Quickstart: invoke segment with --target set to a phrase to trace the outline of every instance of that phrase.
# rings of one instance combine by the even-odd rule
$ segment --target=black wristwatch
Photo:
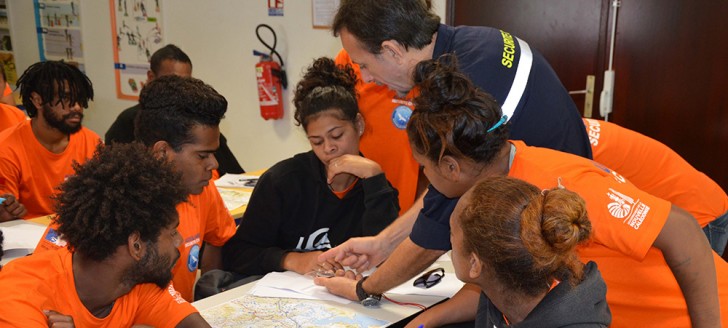
[[[356,287],[356,294],[361,304],[366,307],[375,307],[379,305],[381,299],[381,295],[367,293],[363,288],[363,282],[369,277],[365,277],[357,282]]]

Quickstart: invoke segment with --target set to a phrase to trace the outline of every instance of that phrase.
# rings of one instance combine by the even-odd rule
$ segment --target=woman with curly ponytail
[[[301,274],[331,270],[335,267],[327,262],[319,264],[317,258],[322,251],[336,246],[351,237],[376,235],[396,218],[399,210],[397,192],[388,182],[380,166],[359,152],[359,139],[364,130],[364,121],[359,113],[355,89],[356,79],[351,66],[337,66],[331,58],[322,57],[315,60],[296,87],[293,102],[295,106],[294,120],[304,129],[312,150],[277,163],[261,176],[252,195],[238,231],[223,249],[224,267],[228,270],[244,276],[260,275],[275,271],[294,271]]]

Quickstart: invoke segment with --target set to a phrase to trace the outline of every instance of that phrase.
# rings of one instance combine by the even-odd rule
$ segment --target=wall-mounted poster
[[[114,54],[114,61],[116,81],[117,97],[123,99],[137,100],[141,89],[146,81],[149,68],[149,59],[154,52],[165,45],[162,30],[162,15],[161,0],[110,0],[111,19]]]
[[[35,17],[37,32],[38,44],[41,61],[50,60],[64,60],[78,65],[81,70],[84,70],[84,61],[83,46],[81,34],[81,18],[79,0],[34,0]]]
[[[0,0],[0,65],[2,65],[2,69],[6,80],[13,88],[17,80],[17,75],[12,43],[8,13],[6,0]],[[4,86],[0,86],[0,87],[4,88]]]

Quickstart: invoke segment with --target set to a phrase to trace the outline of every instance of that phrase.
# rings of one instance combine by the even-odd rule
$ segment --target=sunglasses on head
[[[445,274],[444,269],[442,268],[437,268],[426,272],[416,279],[413,284],[415,287],[424,288],[429,288],[436,285],[441,281]]]

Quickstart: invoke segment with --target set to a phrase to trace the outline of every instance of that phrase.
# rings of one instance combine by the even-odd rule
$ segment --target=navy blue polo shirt
[[[588,137],[579,112],[573,100],[547,61],[536,49],[530,48],[526,42],[506,32],[492,27],[472,26],[453,27],[440,24],[432,57],[437,58],[444,53],[454,53],[458,60],[459,67],[472,81],[476,86],[493,96],[507,113],[510,107],[513,113],[510,117],[510,139],[524,141],[527,145],[549,148],[570,153],[591,159],[592,155]],[[522,92],[513,92],[521,97],[513,97],[516,101],[504,106],[513,88]],[[523,72],[516,74],[520,66]],[[518,80],[516,75],[526,77]],[[519,89],[519,84],[525,87]]]
[[[410,239],[417,245],[426,249],[441,250],[447,251],[451,249],[449,219],[459,199],[460,198],[448,198],[435,189],[431,184],[427,193],[424,198],[424,206],[418,215],[411,232]]]

